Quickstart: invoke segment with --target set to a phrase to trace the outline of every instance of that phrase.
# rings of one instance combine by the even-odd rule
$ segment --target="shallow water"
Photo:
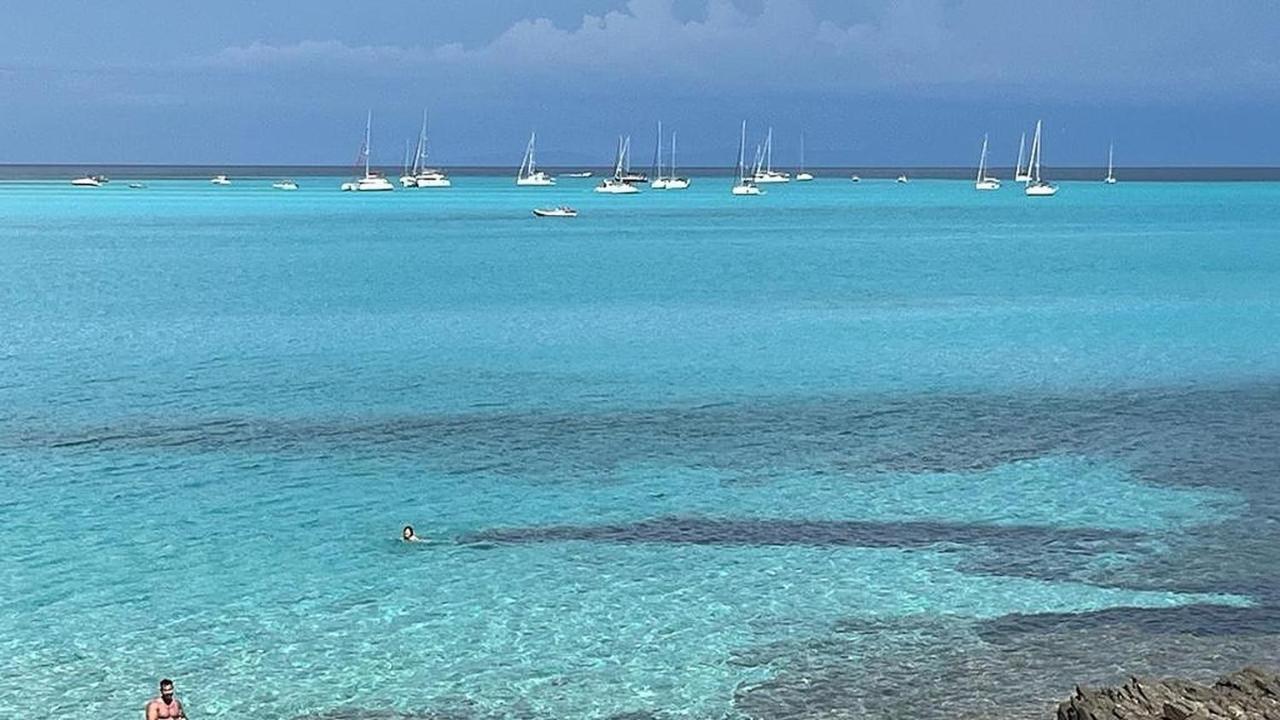
[[[599,198],[580,180],[549,190],[512,188],[509,179],[461,177],[450,192],[336,193],[337,180],[304,179],[299,193],[272,192],[266,179],[220,188],[189,180],[83,190],[52,183],[0,184],[0,563],[0,716],[135,714],[159,676],[173,676],[194,717],[608,717],[630,712],[669,717],[953,716],[958,709],[1010,717],[1042,716],[1078,682],[1116,681],[1132,673],[1210,675],[1245,663],[1280,663],[1280,490],[1280,301],[1280,183],[1066,183],[1057,198],[1036,202],[1011,189],[979,195],[963,182],[815,182],[732,199],[723,178],[698,178],[690,192]],[[574,221],[534,220],[530,207],[566,203],[582,210]],[[406,546],[395,539],[407,521],[433,542]]]

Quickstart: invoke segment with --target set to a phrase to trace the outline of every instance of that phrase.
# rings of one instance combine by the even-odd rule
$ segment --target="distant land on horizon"
[[[101,174],[120,179],[206,179],[218,173],[249,178],[304,177],[343,177],[353,175],[352,166],[334,165],[211,165],[57,163],[53,164],[0,164],[0,182],[43,181],[67,180],[81,174]],[[1114,172],[1125,181],[1280,181],[1280,166],[1127,166],[1117,165]],[[812,165],[807,168],[821,178],[846,179],[854,173],[866,179],[893,178],[904,172],[913,178],[971,180],[976,166],[830,166]],[[1105,174],[1106,166],[1045,166],[1045,174],[1055,180],[1097,180]],[[454,176],[498,176],[516,173],[517,163],[506,165],[480,165],[444,166]],[[613,168],[603,166],[539,165],[551,175],[589,170],[597,177],[609,174]],[[692,166],[679,168],[681,173],[693,176],[731,176],[736,170],[731,166]],[[1000,177],[1012,177],[1013,166],[992,166],[991,171]],[[392,176],[398,174],[399,168],[384,164],[374,166]],[[783,171],[793,169],[780,165]]]

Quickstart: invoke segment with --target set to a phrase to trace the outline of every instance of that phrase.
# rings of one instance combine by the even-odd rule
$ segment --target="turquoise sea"
[[[1280,665],[1280,182],[1066,182],[1055,199],[1028,200],[1016,186],[978,194],[967,181],[819,181],[771,188],[763,198],[731,198],[726,177],[696,177],[690,191],[622,197],[591,194],[592,180],[564,180],[554,189],[517,188],[507,177],[458,177],[452,190],[345,195],[334,178],[301,178],[298,193],[272,191],[269,178],[236,179],[230,188],[174,179],[79,190],[61,182],[0,183],[0,717],[135,718],[161,676],[173,677],[192,718],[338,719],[872,718],[1043,717],[1079,683],[1112,682],[1140,673],[1206,677],[1250,663]],[[574,220],[533,219],[532,207],[567,203],[582,211]],[[431,542],[399,543],[406,522]]]

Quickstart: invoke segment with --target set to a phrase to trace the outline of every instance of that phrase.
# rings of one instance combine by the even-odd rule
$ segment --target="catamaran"
[[[416,156],[411,155],[411,146],[410,141],[406,139],[404,159],[402,165],[402,174],[399,179],[401,186],[405,188],[411,188],[416,187],[416,181],[415,172],[410,168],[411,158]],[[421,148],[421,136],[419,137],[418,153],[420,154]]]
[[[1030,176],[1024,191],[1027,196],[1034,197],[1044,197],[1053,196],[1057,191],[1057,187],[1041,179],[1041,165],[1042,155],[1041,136],[1042,122],[1037,120],[1028,166]]]
[[[767,134],[765,143],[761,153],[763,161],[763,168],[758,163],[752,179],[758,184],[781,183],[789,183],[791,179],[788,173],[773,170],[772,165],[773,132],[771,126]]]
[[[988,136],[984,134],[978,169],[975,184],[975,189],[981,191],[988,191],[1001,189],[1000,179],[987,176],[987,164]]]
[[[555,180],[544,172],[536,170],[535,157],[535,143],[536,133],[531,133],[524,157],[518,171],[516,182],[516,186],[555,186]]]
[[[661,122],[659,122],[654,166],[655,174],[654,179],[649,186],[653,189],[668,190],[678,190],[687,189],[690,184],[689,179],[676,176],[676,132],[672,131],[670,168],[668,175],[664,175],[662,164]]]
[[[745,137],[746,123],[745,119],[742,123],[741,129],[736,181],[731,190],[731,194],[740,196],[753,195],[763,195],[763,190],[757,186],[753,178],[747,178],[745,164]]]
[[[1114,175],[1113,168],[1113,155],[1114,145],[1113,143],[1109,145],[1108,162],[1108,168],[1106,177],[1104,179],[1104,183],[1109,184],[1116,184],[1117,180]]]
[[[603,179],[593,190],[598,193],[613,194],[635,194],[640,192],[639,188],[635,185],[628,181],[625,168],[630,149],[630,137],[619,136],[613,176]]]
[[[814,180],[814,176],[805,170],[805,152],[804,133],[800,133],[800,160],[795,179],[797,181],[810,181]]]
[[[344,191],[371,192],[390,191],[394,189],[393,184],[381,173],[370,169],[371,139],[371,110],[367,115],[365,139],[360,151],[359,160],[363,160],[364,176],[342,184],[339,188]]]
[[[442,169],[428,167],[426,163],[429,156],[429,126],[427,113],[424,109],[423,122],[419,139],[418,148],[413,169],[415,188],[451,188],[451,181],[446,173]]]
[[[1023,163],[1025,147],[1025,131],[1021,135],[1017,163],[1015,167],[1015,182],[1028,182],[1030,179],[1029,166],[1024,170]]]

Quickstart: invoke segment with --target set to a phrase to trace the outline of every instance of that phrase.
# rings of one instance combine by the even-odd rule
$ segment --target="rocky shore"
[[[1246,668],[1219,679],[1211,687],[1178,679],[1158,680],[1134,678],[1119,687],[1092,688],[1077,687],[1075,695],[1057,707],[1057,720],[1280,720],[1280,675],[1255,668]]]

